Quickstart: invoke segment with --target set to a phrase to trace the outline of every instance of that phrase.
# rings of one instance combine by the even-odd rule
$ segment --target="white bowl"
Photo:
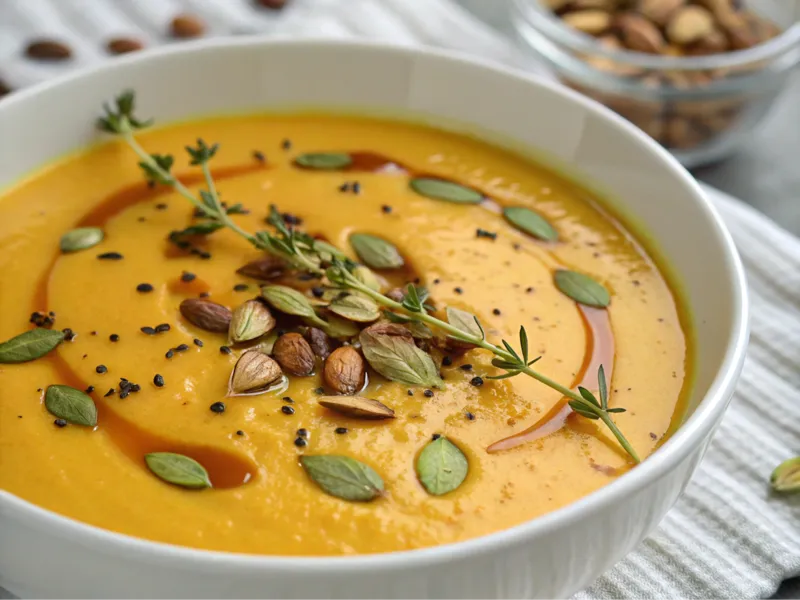
[[[681,285],[693,322],[697,360],[690,416],[674,436],[641,465],[598,491],[559,510],[513,528],[458,544],[387,554],[329,558],[257,556],[195,550],[138,539],[95,528],[42,509],[0,490],[0,585],[21,596],[52,597],[398,597],[563,597],[588,585],[632,549],[656,527],[692,475],[730,399],[743,361],[747,340],[747,301],[742,267],[727,230],[693,179],[664,149],[610,111],[570,91],[520,73],[445,53],[358,43],[271,41],[238,39],[186,45],[117,59],[106,65],[12,95],[0,102],[0,188],[40,165],[95,140],[94,126],[100,105],[127,87],[137,90],[141,113],[161,122],[209,113],[236,112],[279,106],[357,108],[397,115],[413,112],[441,126],[475,131],[531,148],[556,165],[565,166],[608,194],[613,207],[649,237],[648,243],[659,250]]]

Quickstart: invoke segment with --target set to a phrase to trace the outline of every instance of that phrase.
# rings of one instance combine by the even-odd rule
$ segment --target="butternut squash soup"
[[[0,310],[0,487],[33,503],[90,524],[142,538],[207,549],[278,555],[335,555],[397,551],[455,542],[511,527],[573,502],[614,480],[658,448],[680,414],[682,390],[690,376],[688,339],[674,288],[642,243],[586,189],[528,160],[471,138],[409,123],[320,114],[216,118],[147,130],[134,114],[132,94],[123,94],[98,123],[114,139],[52,165],[0,195]]]

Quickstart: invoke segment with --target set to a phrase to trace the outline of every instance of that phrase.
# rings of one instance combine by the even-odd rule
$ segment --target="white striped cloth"
[[[735,399],[693,480],[657,532],[577,598],[759,598],[771,596],[783,579],[800,574],[800,497],[788,498],[771,495],[766,481],[774,465],[800,452],[800,241],[760,214],[731,197],[707,188],[736,240],[748,272],[752,297],[752,334],[749,355]],[[182,9],[203,16],[209,24],[211,36],[259,32],[334,37],[357,36],[408,44],[431,44],[474,53],[508,64],[524,64],[510,44],[451,0],[291,0],[283,12],[254,9],[252,0],[0,0],[0,78],[17,88],[105,58],[103,47],[108,35],[134,35],[152,45],[169,42],[166,33],[170,19]],[[77,55],[69,64],[35,64],[21,56],[25,42],[38,35],[56,36],[72,45]]]

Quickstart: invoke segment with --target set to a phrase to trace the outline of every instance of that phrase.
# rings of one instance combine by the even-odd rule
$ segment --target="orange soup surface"
[[[191,323],[178,308],[187,299],[207,300],[232,309],[260,296],[260,285],[282,285],[299,291],[323,322],[331,320],[330,303],[337,295],[327,278],[288,268],[259,281],[236,270],[266,255],[230,228],[169,239],[171,233],[206,221],[172,185],[146,183],[133,150],[116,140],[59,162],[0,194],[0,340],[8,340],[39,325],[44,329],[73,331],[54,350],[31,362],[0,364],[0,487],[35,504],[86,523],[146,539],[207,549],[276,555],[340,555],[405,550],[461,541],[512,527],[566,505],[602,487],[636,466],[605,423],[573,413],[562,393],[524,374],[502,379],[489,350],[462,347],[437,329],[397,324],[411,333],[399,337],[433,362],[440,386],[391,381],[368,364],[360,397],[380,402],[394,418],[367,419],[321,406],[320,399],[334,395],[321,357],[312,357],[312,375],[293,375],[282,357],[283,383],[261,394],[227,396],[232,370],[246,351],[277,355],[272,343],[278,333],[310,340],[309,320],[263,303],[276,322],[269,335],[242,344]],[[413,282],[429,291],[427,314],[446,322],[448,307],[474,314],[493,345],[505,340],[520,353],[519,328],[525,327],[533,370],[570,389],[583,385],[599,399],[598,368],[602,365],[608,384],[608,407],[627,409],[610,415],[642,460],[657,448],[679,416],[690,350],[676,293],[648,250],[585,189],[519,156],[467,137],[407,123],[315,114],[207,119],[136,134],[146,152],[175,156],[172,172],[195,198],[208,189],[200,167],[191,165],[184,147],[200,138],[220,145],[209,165],[221,201],[234,209],[228,218],[246,233],[276,230],[264,221],[275,204],[287,226],[338,247],[353,263],[366,261],[354,247],[352,234],[370,234],[398,253],[403,265],[368,271],[382,294]],[[96,427],[59,422],[45,404],[46,390],[56,383],[87,391],[97,410]],[[164,451],[192,459],[207,472],[212,487],[190,489],[161,479],[145,464],[145,455]],[[348,457],[359,462],[332,464],[332,478],[354,478],[370,498],[344,499],[301,464],[301,457]],[[585,274],[609,293],[608,306],[587,306],[570,297],[553,280],[559,270]],[[419,178],[457,184],[480,196],[480,202],[452,202],[424,195],[411,184]],[[542,241],[502,215],[507,207],[529,208],[557,233],[556,241]],[[358,332],[375,322],[374,315],[338,323],[351,333],[325,340],[332,348],[350,346],[358,361],[365,351]],[[98,227],[104,234],[101,243],[69,253],[59,250],[61,236],[76,227]],[[341,164],[297,165],[298,157],[321,152],[347,156]],[[382,483],[382,490],[368,477],[352,464],[367,466]],[[433,469],[435,481],[424,484],[421,469]]]

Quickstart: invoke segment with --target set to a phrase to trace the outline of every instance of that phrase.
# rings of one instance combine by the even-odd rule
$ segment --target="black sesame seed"
[[[91,330],[90,335],[95,336],[99,333],[96,331],[92,331]]]
[[[61,418],[58,418],[54,420],[54,425],[60,428],[62,428],[66,426],[67,425],[67,421]]]
[[[381,209],[383,213],[388,214],[390,214],[392,211],[392,207],[388,205],[382,205]]]
[[[43,390],[43,388],[37,388],[37,392],[42,392]]]
[[[204,344],[203,344],[202,340],[198,339],[199,338],[194,338],[193,341],[194,344],[199,347],[203,347]]]
[[[197,296],[200,298],[206,298],[210,296],[210,293],[208,292],[202,292]]]
[[[72,341],[75,337],[76,335],[71,328],[66,328],[61,331],[64,335],[64,341]]]
[[[266,160],[266,158],[262,151],[255,150],[252,154],[253,158],[259,162],[263,164]]]
[[[301,225],[303,221],[302,218],[297,216],[290,213],[282,213],[282,217],[284,221],[287,225]]]
[[[128,389],[124,390],[121,390],[119,394],[119,398],[122,399],[126,399],[129,394],[130,390],[126,390]]]
[[[147,220],[146,217],[142,216],[141,216],[137,218],[138,222],[145,222]]]
[[[341,184],[338,189],[341,192],[345,192],[349,191],[350,187],[350,183],[348,182],[344,182],[346,183]]]
[[[115,342],[119,341],[119,335],[117,334],[112,334],[108,337],[111,342]]]
[[[196,275],[190,272],[188,272],[184,271],[181,276],[181,281],[185,282],[189,282],[193,281],[196,277]]]
[[[98,255],[97,258],[103,260],[119,260],[123,259],[123,255],[117,252],[109,252],[103,253]]]
[[[106,366],[101,364],[102,365],[98,365],[95,369],[98,374],[103,374],[107,372],[108,370]]]
[[[281,146],[283,150],[287,150],[291,149],[292,145],[292,141],[288,139],[284,139],[281,144]]]
[[[454,291],[457,294],[461,294],[463,293],[463,289],[460,287],[456,287],[455,286]]]
[[[220,352],[224,354],[231,354],[232,352],[231,348],[230,348],[227,346],[221,346],[220,348]]]
[[[218,413],[223,413],[225,410],[225,404],[222,402],[217,401],[210,405],[210,410],[215,413],[220,414]]]
[[[466,371],[471,371],[473,367],[472,364],[466,363],[468,364],[463,364],[459,366],[460,369]]]
[[[495,240],[497,236],[497,233],[492,232],[479,228],[476,231],[476,237],[481,238],[486,238],[490,239]]]
[[[301,437],[297,437],[294,441],[295,446],[300,447],[304,447],[308,444],[307,440]]]
[[[469,420],[475,420],[476,417],[475,416],[472,412],[468,411],[465,414],[466,418]]]
[[[348,429],[345,427],[338,427],[335,429],[335,433],[340,435],[348,433]]]
[[[294,401],[291,397],[287,396],[282,398],[283,401],[290,404],[294,403]]]
[[[355,194],[359,194],[360,192],[361,187],[359,182],[358,181],[354,181],[351,188],[353,193]]]
[[[153,379],[153,383],[158,387],[162,387],[166,384],[165,383],[163,376],[159,374],[156,374]]]
[[[237,430],[236,433],[236,435],[240,436],[244,436],[244,431],[242,430]]]
[[[141,283],[137,285],[136,290],[141,293],[147,293],[152,292],[154,288],[151,284],[147,283]]]
[[[318,387],[314,389],[314,393],[318,395],[324,395],[325,393],[325,389],[322,387]]]
[[[321,287],[316,287],[316,286],[311,289],[312,295],[316,298],[321,298],[324,294],[324,289]]]
[[[440,279],[438,278],[434,279],[433,282],[434,284],[438,284],[440,283]]]
[[[496,308],[494,308],[493,311],[492,311],[495,316],[497,316],[501,315],[501,313],[500,309]]]
[[[170,349],[165,353],[165,357],[168,359],[170,359],[174,357],[174,349]]]
[[[209,252],[205,251],[200,251],[199,250],[198,255],[201,259],[207,260],[211,258],[212,256]]]
[[[160,204],[156,204],[155,207],[158,210],[166,210],[168,207],[169,206],[165,203],[158,203]]]
[[[154,328],[156,333],[161,333],[169,331],[171,328],[169,324],[167,323],[163,323],[158,325]]]
[[[174,349],[178,352],[184,352],[188,350],[189,350],[190,347],[186,344],[184,343],[179,345]]]
[[[283,414],[290,415],[294,414],[295,410],[290,406],[283,406],[282,405],[281,410]]]
[[[85,393],[89,394],[93,392],[95,388],[91,385],[90,385],[86,388]],[[39,391],[41,391],[40,389]]]
[[[155,328],[149,326],[145,326],[140,328],[141,329],[139,330],[148,335],[154,335],[157,333],[156,332]]]
[[[104,397],[109,397],[113,395],[116,391],[114,388],[111,388],[104,395]]]
[[[304,428],[301,428],[297,430],[296,435],[300,437],[308,437],[309,433],[308,430]]]
[[[478,387],[483,385],[484,381],[480,376],[475,376],[470,380],[470,384],[473,386]]]
[[[241,283],[239,284],[234,285],[233,290],[238,292],[247,291],[249,287],[247,284]]]
[[[434,395],[433,391],[429,389],[426,389],[424,392],[424,396],[427,397],[433,397]]]
[[[130,390],[133,393],[140,391],[141,387],[139,384],[132,384]]]
[[[413,396],[414,394],[413,390],[412,389],[408,389],[407,391],[407,395],[409,396]]]
[[[535,290],[534,289],[533,287],[527,287],[525,291],[527,292],[525,293],[531,293]]]
[[[452,365],[452,358],[449,356],[444,356],[442,360],[442,365],[444,366],[448,366]]]
[[[441,438],[442,437],[441,434],[440,434],[437,433],[432,435],[432,440],[435,441]]]

